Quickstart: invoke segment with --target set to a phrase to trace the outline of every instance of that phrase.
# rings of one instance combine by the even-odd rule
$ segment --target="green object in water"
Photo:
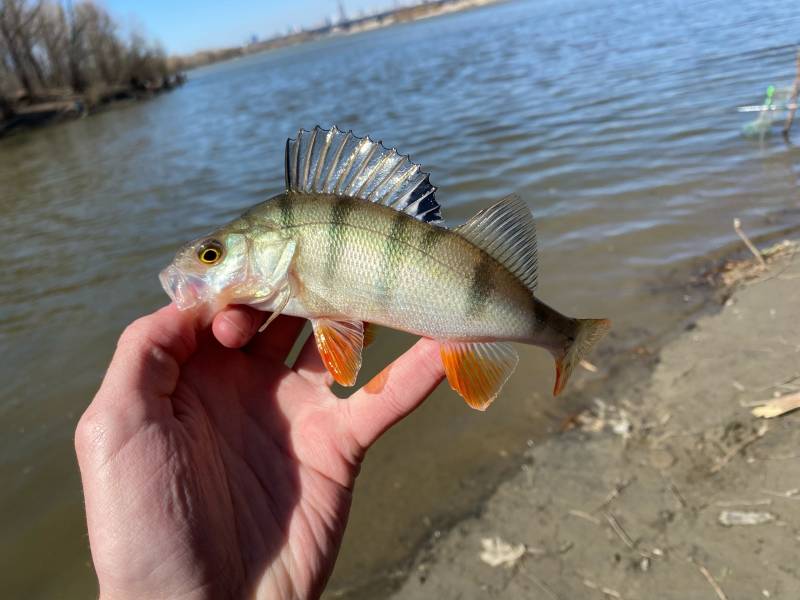
[[[776,89],[774,85],[769,85],[766,90],[766,95],[762,104],[762,110],[754,121],[748,123],[743,126],[743,132],[745,136],[752,137],[758,137],[762,139],[766,136],[775,118],[773,100]]]

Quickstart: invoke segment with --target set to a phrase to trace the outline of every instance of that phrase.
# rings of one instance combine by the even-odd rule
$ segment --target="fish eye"
[[[222,243],[215,239],[211,239],[203,242],[199,247],[197,251],[197,256],[200,261],[205,264],[210,265],[216,264],[222,258],[223,252],[223,248]]]

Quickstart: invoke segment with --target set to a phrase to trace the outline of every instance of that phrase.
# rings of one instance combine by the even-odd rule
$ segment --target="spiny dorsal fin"
[[[535,290],[537,282],[537,257],[535,223],[528,207],[516,196],[511,195],[492,206],[479,212],[463,225],[455,229],[459,234],[486,252],[519,278],[531,291]]]
[[[389,149],[368,137],[359,138],[350,131],[346,133],[340,131],[334,126],[328,131],[317,126],[311,131],[299,130],[296,139],[288,139],[286,147],[286,184],[288,190],[311,194],[331,194],[351,197],[385,205],[408,214],[422,221],[435,224],[441,222],[440,207],[434,197],[436,188],[429,182],[429,174],[421,171],[420,166],[411,162],[408,156],[401,155],[394,149]]]

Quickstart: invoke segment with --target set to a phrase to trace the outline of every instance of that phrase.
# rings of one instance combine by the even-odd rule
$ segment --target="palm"
[[[328,574],[325,565],[332,564],[344,529],[356,470],[352,450],[334,436],[335,398],[327,389],[320,389],[282,364],[240,352],[227,351],[216,345],[209,345],[187,364],[172,400],[175,411],[173,426],[186,451],[192,454],[193,471],[187,475],[213,485],[204,507],[211,515],[225,515],[214,529],[223,530],[231,547],[197,548],[197,559],[215,564],[222,550],[227,557],[235,557],[242,586],[264,588],[266,597],[278,597],[278,591],[295,587],[300,597],[319,587]],[[281,398],[289,399],[291,422],[280,402]],[[296,557],[319,556],[314,562],[297,562]],[[232,395],[227,381],[238,382]]]
[[[207,332],[199,333],[187,357],[175,356],[175,372],[152,379],[159,384],[149,387],[141,373],[134,394],[141,396],[141,414],[127,415],[134,423],[116,427],[116,435],[107,437],[94,456],[82,444],[80,427],[77,439],[86,496],[93,555],[101,586],[117,597],[120,590],[132,590],[132,596],[152,597],[151,589],[164,596],[239,597],[251,593],[258,597],[313,597],[319,594],[333,566],[348,515],[352,488],[363,451],[384,429],[414,407],[441,377],[440,368],[432,369],[429,383],[407,407],[398,407],[391,380],[381,387],[386,413],[382,419],[362,410],[359,397],[341,402],[328,390],[329,379],[312,349],[305,349],[293,371],[282,364],[297,332],[297,321],[280,320],[245,350],[225,349]],[[110,495],[102,483],[110,478],[126,489],[124,497]],[[84,420],[90,438],[96,437],[95,415],[90,407]],[[416,361],[430,359],[431,354],[421,349]],[[114,362],[106,380],[113,377]]]

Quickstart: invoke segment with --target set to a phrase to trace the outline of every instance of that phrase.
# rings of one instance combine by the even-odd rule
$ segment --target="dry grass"
[[[786,239],[762,250],[758,251],[763,263],[754,258],[742,259],[730,259],[725,261],[718,270],[716,276],[723,287],[732,287],[740,283],[755,279],[763,274],[769,265],[780,259],[791,256],[800,250],[800,242]]]

